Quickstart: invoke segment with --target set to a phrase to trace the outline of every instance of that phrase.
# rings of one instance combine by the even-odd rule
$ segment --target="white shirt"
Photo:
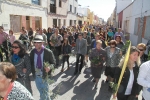
[[[11,43],[12,45],[15,40],[15,36],[13,35],[9,35],[9,39]]]
[[[146,90],[149,88],[150,88],[150,61],[148,61],[144,63],[140,66],[139,74],[137,80],[138,84],[142,86],[143,86],[143,96],[145,100],[150,100],[150,92]]]
[[[125,95],[130,95],[131,93],[131,92],[133,85],[134,79],[134,75],[133,70],[128,70],[130,71],[130,75],[127,87],[125,93]]]

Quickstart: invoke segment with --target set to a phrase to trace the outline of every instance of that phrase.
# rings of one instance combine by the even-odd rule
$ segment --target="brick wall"
[[[21,21],[22,28],[23,27],[25,27],[26,30],[26,16],[22,16]]]
[[[32,27],[33,31],[36,30],[35,27],[35,18],[36,17],[32,16]]]

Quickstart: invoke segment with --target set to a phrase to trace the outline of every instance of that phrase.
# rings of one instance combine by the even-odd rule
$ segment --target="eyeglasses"
[[[110,45],[116,45],[114,43],[110,43]]]
[[[33,42],[36,43],[43,43],[41,42]]]
[[[144,51],[144,49],[139,49],[140,51]]]
[[[16,49],[20,48],[17,46],[12,46],[12,48]]]

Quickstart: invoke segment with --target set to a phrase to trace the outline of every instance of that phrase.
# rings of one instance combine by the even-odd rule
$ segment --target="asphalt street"
[[[57,70],[56,68],[52,78],[55,82],[54,83],[50,85],[50,90],[57,94],[57,98],[56,96],[55,100],[111,100],[112,94],[113,93],[108,92],[108,83],[105,83],[106,77],[104,74],[104,71],[102,71],[101,79],[100,80],[98,85],[98,89],[94,89],[94,83],[92,81],[93,78],[90,71],[90,62],[87,63],[87,64],[82,70],[81,74],[74,75],[75,61],[75,57],[70,57],[70,70],[65,70],[62,74],[62,72],[60,72],[61,68],[61,64],[58,68]],[[35,99],[35,100],[39,100],[39,93],[35,85],[35,83],[33,79],[32,78],[32,83],[33,95]],[[67,63],[65,63],[65,68],[67,69]],[[139,99],[140,100],[142,100],[140,94]]]

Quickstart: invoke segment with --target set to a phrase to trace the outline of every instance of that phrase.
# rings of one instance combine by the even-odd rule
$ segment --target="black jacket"
[[[50,62],[48,63],[54,66],[56,62],[55,58],[51,50],[50,50],[46,48],[44,48],[44,51],[43,62]],[[32,75],[35,76],[35,71],[34,58],[34,53],[35,55],[34,49],[33,49],[30,54],[31,68]],[[43,78],[47,77],[46,76],[46,72],[44,68],[44,66],[42,72],[43,70]],[[50,76],[51,71],[48,73]]]
[[[67,46],[63,45],[62,48],[62,54],[67,54],[71,53],[71,46],[69,45],[65,45]]]
[[[139,66],[138,68],[137,63],[133,69],[134,76],[134,80],[133,85],[131,92],[131,95],[136,96],[137,94],[138,96],[141,90],[141,86],[139,84],[138,86],[137,79],[139,71]],[[130,76],[130,72],[128,68],[128,66],[125,70],[122,80],[120,86],[118,90],[118,93],[122,95],[125,95],[125,93],[128,83]],[[117,67],[119,68],[116,68],[114,77],[114,81],[116,81],[118,83],[121,72],[121,68]]]
[[[141,63],[143,63],[147,61],[148,61],[148,55],[144,53],[140,58],[141,59]]]

